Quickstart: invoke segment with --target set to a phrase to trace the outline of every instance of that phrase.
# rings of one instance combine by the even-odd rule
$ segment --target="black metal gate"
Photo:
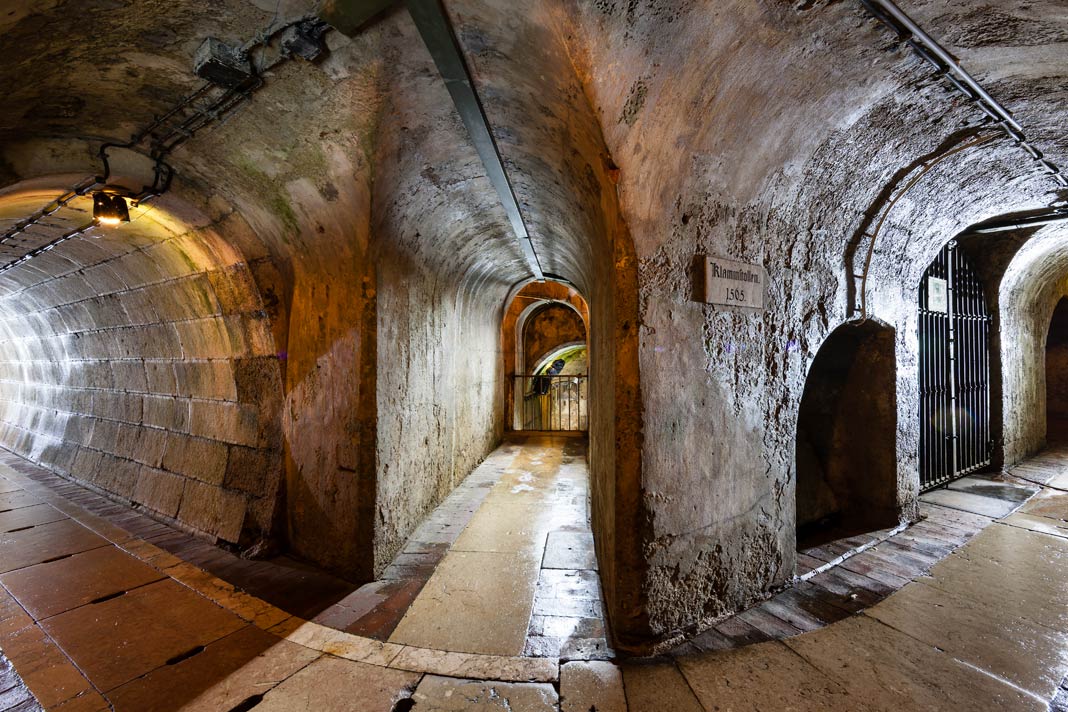
[[[955,241],[950,241],[923,275],[919,290],[920,399],[920,490],[928,490],[989,465],[991,460],[990,411],[990,318],[982,286],[972,266]]]
[[[515,430],[568,431],[588,431],[588,387],[586,375],[516,375],[514,388],[517,420]]]

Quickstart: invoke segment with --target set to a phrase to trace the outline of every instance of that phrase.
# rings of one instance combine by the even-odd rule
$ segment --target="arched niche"
[[[824,341],[809,370],[799,410],[795,451],[796,475],[795,486],[797,541],[800,548],[891,525],[897,522],[896,401],[896,367],[893,328],[869,320],[863,326],[842,325]]]
[[[1068,436],[1068,297],[1062,297],[1057,303],[1050,322],[1046,340],[1045,363],[1046,391],[1046,418],[1047,442],[1063,442]]]

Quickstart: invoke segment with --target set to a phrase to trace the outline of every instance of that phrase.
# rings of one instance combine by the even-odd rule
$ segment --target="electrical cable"
[[[247,80],[234,87],[221,88],[209,81],[204,82],[169,109],[136,132],[126,142],[105,141],[97,152],[103,168],[103,175],[88,177],[36,212],[20,221],[0,235],[0,245],[4,244],[93,189],[106,184],[112,173],[108,151],[115,148],[132,150],[153,160],[153,182],[129,197],[135,207],[166,192],[170,187],[175,171],[166,160],[172,152],[200,131],[213,124],[220,124],[238,107],[251,100],[253,94],[265,84],[261,74],[289,59],[291,55],[283,49],[272,60],[258,63],[249,58],[253,71]],[[240,48],[242,54],[249,55],[256,50],[266,49],[277,35],[293,26],[318,19],[314,16],[304,16],[274,29],[279,14],[277,5],[273,18],[255,37]],[[96,223],[90,223],[67,233],[1,266],[2,273],[72,238],[82,234]],[[211,97],[213,90],[223,89],[217,96]],[[208,100],[198,107],[202,99]]]
[[[70,231],[51,241],[28,252],[16,259],[1,266],[0,267],[0,275],[31,259],[52,249],[58,245],[80,235],[81,235],[97,225],[94,221]]]

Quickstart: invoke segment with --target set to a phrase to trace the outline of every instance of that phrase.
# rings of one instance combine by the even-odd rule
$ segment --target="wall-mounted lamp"
[[[99,190],[93,196],[93,214],[94,220],[97,224],[111,227],[116,226],[123,222],[129,222],[130,218],[126,199],[121,195],[107,193]]]

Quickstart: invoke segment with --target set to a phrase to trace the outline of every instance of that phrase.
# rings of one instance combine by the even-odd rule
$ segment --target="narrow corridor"
[[[600,589],[589,523],[588,482],[584,439],[573,435],[513,435],[466,478],[414,533],[402,551],[377,582],[369,583],[314,618],[324,625],[394,643],[461,652],[508,656],[561,657],[580,659],[608,657]]]

